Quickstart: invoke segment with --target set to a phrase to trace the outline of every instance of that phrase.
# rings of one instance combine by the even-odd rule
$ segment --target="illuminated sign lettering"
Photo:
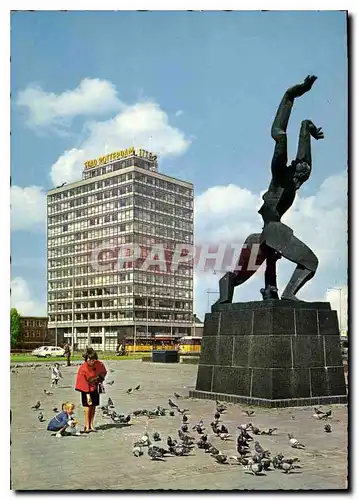
[[[157,160],[157,156],[152,153],[142,149],[137,150],[136,151],[134,147],[130,147],[130,148],[122,150],[109,154],[99,157],[99,158],[87,161],[84,163],[85,169],[93,168],[104,165],[110,162],[116,161],[134,155],[154,162]]]

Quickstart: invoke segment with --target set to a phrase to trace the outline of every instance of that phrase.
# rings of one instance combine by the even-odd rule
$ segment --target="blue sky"
[[[346,18],[344,12],[17,12],[12,14],[11,27],[11,132],[11,161],[12,185],[21,188],[37,186],[45,191],[53,187],[50,175],[52,167],[65,151],[82,146],[88,135],[88,122],[110,120],[119,110],[109,110],[100,116],[75,115],[60,133],[51,127],[28,126],[28,109],[36,109],[36,102],[21,106],[17,103],[18,93],[29,87],[40,88],[42,93],[60,94],[77,88],[84,78],[110,82],[116,89],[118,99],[129,107],[144,101],[154,102],[166,114],[168,126],[179,131],[187,145],[160,155],[160,171],[193,182],[201,204],[197,228],[201,239],[217,238],[209,227],[231,220],[246,223],[238,206],[219,220],[216,214],[209,220],[204,203],[209,203],[214,213],[216,196],[218,207],[227,194],[226,188],[231,184],[259,196],[270,182],[270,163],[273,150],[270,127],[283,92],[290,86],[300,82],[309,74],[317,75],[318,79],[312,91],[296,101],[288,131],[290,159],[295,155],[300,121],[308,117],[324,129],[325,140],[313,143],[313,173],[300,192],[302,212],[295,211],[295,223],[305,225],[308,207],[338,219],[334,224],[336,257],[330,256],[330,260],[308,292],[308,299],[323,298],[327,286],[343,286],[346,282],[346,242],[341,240],[347,223],[344,217],[346,191],[341,181],[347,166],[347,63]],[[28,285],[35,308],[44,301],[46,290],[46,245],[44,225],[31,223],[31,216],[24,209],[23,218],[29,222],[12,231],[12,278],[22,278]],[[202,316],[206,306],[205,290],[216,286],[217,277],[204,277],[197,291],[197,309]],[[254,282],[238,300],[257,299],[260,286]],[[253,232],[260,230],[260,219],[254,209]],[[164,149],[154,130],[152,144]],[[209,190],[216,187],[212,197]],[[17,213],[21,218],[21,205]]]

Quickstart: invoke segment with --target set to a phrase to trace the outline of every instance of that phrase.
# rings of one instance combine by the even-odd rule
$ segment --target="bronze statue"
[[[271,130],[271,135],[276,144],[271,164],[272,178],[268,190],[263,196],[263,204],[259,211],[262,217],[264,224],[262,232],[250,235],[245,242],[246,249],[242,252],[239,263],[242,269],[227,273],[220,279],[220,297],[217,303],[231,303],[235,287],[240,285],[252,276],[256,271],[247,269],[247,264],[250,251],[255,243],[259,245],[258,265],[266,261],[265,280],[265,288],[260,289],[263,299],[279,299],[277,287],[276,268],[276,263],[279,258],[283,257],[297,264],[296,268],[290,280],[282,294],[281,299],[298,300],[296,294],[315,274],[318,264],[318,259],[311,249],[296,237],[291,229],[281,222],[281,218],[293,204],[297,191],[310,176],[312,164],[311,153],[311,136],[317,140],[325,138],[321,128],[317,128],[311,120],[304,120],[301,125],[298,148],[296,158],[288,167],[286,131],[294,100],[310,90],[317,77],[308,75],[303,82],[286,90],[278,109]]]

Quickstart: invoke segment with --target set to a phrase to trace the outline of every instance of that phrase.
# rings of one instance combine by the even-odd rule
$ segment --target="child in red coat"
[[[97,432],[94,426],[95,407],[99,405],[99,386],[105,379],[107,372],[104,364],[100,361],[98,359],[97,353],[91,348],[87,348],[84,357],[85,361],[80,367],[78,371],[75,389],[81,393],[82,406],[84,407],[85,417],[85,433],[93,432]]]

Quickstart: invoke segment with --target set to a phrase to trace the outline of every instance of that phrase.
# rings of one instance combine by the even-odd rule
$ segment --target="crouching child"
[[[56,437],[61,437],[68,433],[77,436],[82,435],[78,429],[78,421],[74,417],[73,413],[75,408],[74,404],[70,402],[67,402],[62,404],[62,411],[53,417],[49,423],[47,427],[48,431],[56,432]]]

